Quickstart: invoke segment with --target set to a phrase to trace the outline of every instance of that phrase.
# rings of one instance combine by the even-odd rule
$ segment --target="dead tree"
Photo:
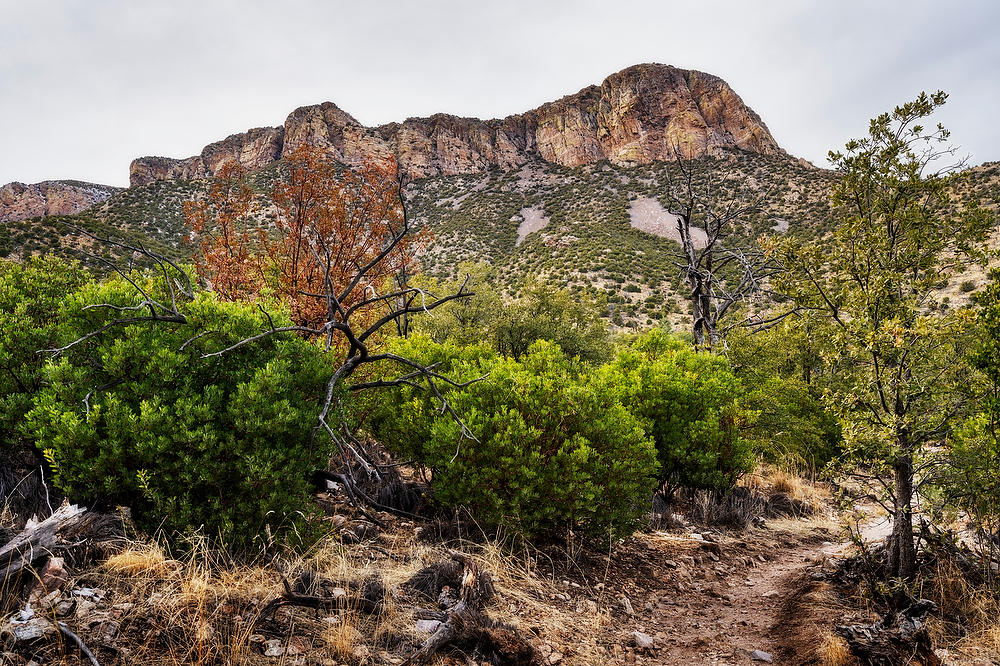
[[[754,189],[742,184],[734,194],[724,191],[724,180],[712,172],[700,178],[693,160],[685,159],[680,146],[674,146],[671,165],[677,173],[667,170],[667,188],[668,210],[675,216],[680,246],[676,264],[690,291],[688,296],[692,315],[692,331],[696,346],[714,348],[723,340],[727,331],[738,325],[765,325],[773,321],[747,317],[741,320],[733,316],[740,306],[749,303],[753,298],[769,294],[769,279],[782,270],[780,264],[756,244],[748,241],[740,235],[748,216],[759,213],[769,195],[769,191]]]

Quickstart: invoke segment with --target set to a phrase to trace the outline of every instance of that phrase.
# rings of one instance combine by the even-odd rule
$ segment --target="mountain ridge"
[[[736,149],[767,155],[785,154],[762,120],[722,78],[707,73],[659,64],[638,64],[607,76],[603,81],[520,114],[485,121],[442,113],[367,128],[331,101],[293,109],[282,126],[254,128],[207,145],[200,154],[182,159],[152,156],[136,158],[129,167],[132,187],[160,180],[211,178],[226,161],[235,160],[248,169],[258,169],[282,158],[303,143],[322,146],[337,160],[354,165],[366,159],[394,157],[407,180],[486,171],[491,168],[516,169],[536,158],[570,168],[605,160],[615,163],[644,163],[672,158],[677,148],[686,157],[699,157]]]
[[[52,215],[73,215],[109,199],[123,188],[74,180],[47,180],[36,183],[27,184],[16,181],[0,186],[0,223]]]

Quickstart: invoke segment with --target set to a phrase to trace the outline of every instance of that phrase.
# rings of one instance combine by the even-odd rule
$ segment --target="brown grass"
[[[822,666],[857,666],[859,663],[857,658],[852,654],[846,641],[841,637],[831,634],[827,634],[822,639],[816,651],[819,662]]]
[[[236,564],[212,550],[206,540],[193,540],[190,552],[175,557],[167,546],[151,542],[134,541],[88,574],[86,584],[108,591],[97,612],[112,607],[126,609],[116,620],[122,628],[117,642],[129,650],[128,663],[167,665],[224,663],[233,666],[284,663],[293,659],[262,656],[264,641],[276,638],[272,632],[264,636],[253,625],[264,605],[281,594],[281,579],[271,563]],[[425,565],[448,558],[444,547],[417,542],[411,530],[392,530],[382,533],[377,549],[345,545],[328,538],[280,567],[289,572],[309,569],[322,578],[337,581],[359,581],[378,574],[389,591],[383,612],[374,617],[355,612],[327,613],[289,607],[278,608],[268,626],[288,626],[281,643],[307,653],[311,659],[354,663],[374,659],[383,652],[405,657],[406,645],[418,645],[428,637],[416,631],[411,604],[417,600],[407,596],[402,584]],[[563,582],[544,577],[537,566],[541,553],[523,551],[513,554],[508,543],[497,541],[485,543],[454,542],[446,545],[467,552],[493,577],[498,599],[485,611],[495,620],[517,627],[527,637],[535,627],[554,650],[572,650],[572,663],[589,666],[608,663],[610,648],[622,640],[614,632],[607,607],[618,599],[597,593],[598,603],[560,601],[560,592],[568,592]],[[95,641],[81,625],[81,636]]]
[[[938,604],[939,612],[927,625],[936,644],[970,657],[986,655],[995,663],[1000,657],[1000,604],[1000,600],[993,591],[973,585],[957,564],[947,558],[939,558],[934,576],[930,579],[930,588],[922,592]]]

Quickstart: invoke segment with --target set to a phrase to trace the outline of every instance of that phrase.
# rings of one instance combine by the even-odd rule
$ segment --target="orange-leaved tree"
[[[394,306],[389,296],[399,286],[393,279],[412,272],[420,239],[408,228],[395,161],[369,161],[354,169],[337,164],[319,148],[304,144],[285,157],[285,172],[262,203],[246,183],[246,174],[235,161],[222,167],[205,200],[184,204],[188,224],[199,245],[196,260],[199,275],[222,297],[238,301],[274,295],[284,303],[301,333],[326,335],[333,345],[335,331],[348,322],[355,328],[365,328]]]

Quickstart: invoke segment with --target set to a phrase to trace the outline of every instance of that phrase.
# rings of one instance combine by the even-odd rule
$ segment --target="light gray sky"
[[[487,2],[357,0],[353,2],[309,0],[0,0],[0,182],[70,178],[126,186],[129,161],[142,155],[191,156],[211,142],[252,127],[280,124],[295,107],[330,100],[368,126],[441,112],[489,119],[521,112],[583,88],[631,64],[656,61],[722,76],[764,120],[784,149],[824,167],[826,152],[867,131],[867,119],[926,90],[944,89],[952,96],[938,116],[973,163],[1000,159],[1000,2],[963,0],[760,0],[646,0],[495,0]]]

